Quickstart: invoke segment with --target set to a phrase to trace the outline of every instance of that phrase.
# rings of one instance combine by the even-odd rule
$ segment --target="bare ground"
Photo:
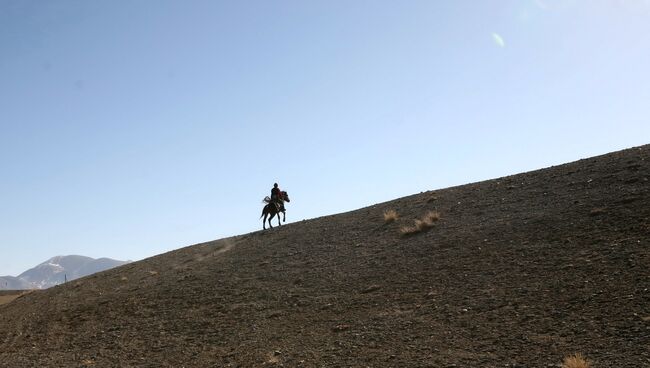
[[[278,228],[195,245],[21,297],[0,307],[0,367],[439,367],[558,367],[564,356],[580,351],[597,367],[650,367],[650,145],[546,169],[407,197],[342,214],[289,224]],[[437,211],[442,217],[432,228],[406,237],[399,230],[430,211]],[[385,224],[384,211],[396,210],[399,220]]]
[[[18,290],[0,290],[0,305],[8,303],[23,295],[24,294],[28,293],[28,291]]]

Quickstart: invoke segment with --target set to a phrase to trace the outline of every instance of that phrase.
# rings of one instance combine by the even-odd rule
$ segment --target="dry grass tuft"
[[[400,233],[405,236],[412,235],[422,231],[415,226],[404,226],[400,228]]]
[[[583,357],[581,353],[576,353],[575,355],[567,357],[565,357],[562,366],[562,368],[589,368],[591,367],[590,362]]]
[[[391,223],[397,220],[399,217],[396,211],[394,210],[388,210],[383,213],[385,223]]]
[[[415,234],[421,232],[426,231],[433,227],[435,223],[440,219],[440,214],[437,212],[430,211],[421,219],[414,220],[414,226],[404,226],[400,229],[400,233],[406,236]]]
[[[280,364],[281,360],[280,357],[281,353],[280,351],[277,351],[267,354],[267,358],[268,358],[266,362],[269,364],[274,365]]]
[[[430,228],[433,224],[424,220],[422,220],[416,219],[415,221],[414,219],[415,226],[418,230],[419,231],[424,231]]]
[[[429,211],[425,216],[423,220],[424,221],[432,224],[437,221],[440,220],[440,214],[437,212],[433,211]]]

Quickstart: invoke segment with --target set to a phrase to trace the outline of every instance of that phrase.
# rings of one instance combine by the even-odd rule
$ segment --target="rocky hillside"
[[[557,367],[565,356],[579,351],[592,361],[592,367],[650,367],[650,145],[546,169],[462,186],[422,193],[342,214],[289,224],[278,228],[196,245],[100,273],[43,291],[33,292],[0,307],[0,367],[262,367]],[[434,210],[441,219],[407,236],[399,230]],[[389,210],[395,210],[400,218],[387,223],[382,215]]]

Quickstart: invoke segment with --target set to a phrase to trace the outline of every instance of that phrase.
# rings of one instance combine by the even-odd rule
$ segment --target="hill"
[[[0,290],[31,289],[45,289],[69,281],[122,265],[130,262],[128,261],[121,261],[104,258],[95,259],[88,257],[76,255],[71,255],[67,256],[56,256],[22,273],[17,277],[8,276],[0,277]]]
[[[558,367],[564,356],[580,351],[597,367],[650,367],[650,145],[532,172],[410,196],[337,215],[293,223],[277,228],[191,246],[93,275],[57,287],[25,295],[0,307],[0,365],[11,367],[54,366],[137,367]],[[399,230],[433,210],[442,216],[431,228],[406,236]],[[386,224],[383,213],[394,209],[400,218]]]

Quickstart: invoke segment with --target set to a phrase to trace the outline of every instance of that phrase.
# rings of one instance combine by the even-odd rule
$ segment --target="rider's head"
[[[274,188],[277,188],[278,186],[278,184],[276,183],[274,183]]]

